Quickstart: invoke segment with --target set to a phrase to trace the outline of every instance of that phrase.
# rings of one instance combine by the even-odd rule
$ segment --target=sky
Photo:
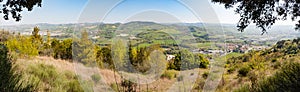
[[[36,7],[30,12],[26,11],[22,12],[22,19],[20,22],[16,22],[12,19],[7,21],[0,17],[0,25],[7,25],[30,24],[44,23],[55,24],[80,23],[93,22],[97,22],[114,23],[119,22],[124,23],[132,21],[150,21],[162,23],[179,23],[177,22],[192,23],[202,22],[209,23],[217,23],[236,24],[239,19],[239,15],[234,13],[234,9],[225,9],[223,5],[218,4],[214,4],[210,2],[212,0],[42,0],[42,7]],[[293,25],[293,23],[289,21],[276,23],[282,25]]]

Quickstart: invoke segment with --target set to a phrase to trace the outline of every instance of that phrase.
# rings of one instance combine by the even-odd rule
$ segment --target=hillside
[[[225,73],[223,77],[223,81],[225,81],[225,83],[221,85],[219,90],[231,90],[236,89],[243,86],[244,85],[249,85],[254,84],[267,78],[271,76],[274,76],[275,73],[282,71],[282,67],[285,66],[291,62],[299,62],[300,60],[300,38],[292,40],[283,40],[276,43],[272,48],[259,51],[253,51],[243,55],[242,56],[232,57],[228,59],[226,65],[225,64],[226,69]]]

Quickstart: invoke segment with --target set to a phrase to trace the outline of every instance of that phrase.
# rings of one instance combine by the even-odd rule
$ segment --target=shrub
[[[276,73],[272,76],[260,81],[257,83],[252,84],[252,86],[246,86],[239,89],[238,91],[249,92],[249,91],[252,92],[298,92],[296,91],[300,90],[300,64],[292,62],[293,63],[289,63],[283,66],[281,70]]]
[[[248,67],[243,67],[238,71],[239,75],[243,77],[247,76],[248,72],[252,69],[251,68],[247,66]]]
[[[172,79],[176,77],[178,73],[176,70],[167,70],[160,76],[163,78],[165,78]]]
[[[82,92],[83,90],[81,87],[81,86],[74,73],[66,71],[64,72],[58,72],[56,68],[52,65],[38,64],[32,64],[26,69],[26,73],[30,75],[30,78],[27,79],[34,79],[35,81],[39,81],[37,88],[40,88],[36,91],[57,91],[62,92],[66,91],[75,92]]]
[[[91,77],[94,82],[97,83],[100,81],[101,77],[99,74],[93,74]]]
[[[208,72],[204,72],[202,75],[203,78],[206,79],[207,79],[207,78],[209,74]]]
[[[118,91],[118,88],[116,83],[112,83],[111,85],[110,83],[110,87],[115,91]]]
[[[230,67],[227,71],[230,75],[232,73],[237,69],[234,67]]]
[[[6,44],[7,48],[11,51],[9,52],[15,52],[21,55],[22,56],[36,56],[40,53],[37,52],[39,52],[38,50],[38,46],[35,45],[29,37],[25,37],[22,36],[18,37],[13,37],[7,41],[6,40]]]

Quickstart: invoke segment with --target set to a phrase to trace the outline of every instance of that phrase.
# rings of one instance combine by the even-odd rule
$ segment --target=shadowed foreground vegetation
[[[4,92],[30,92],[35,91],[37,87],[33,83],[29,81],[24,81],[26,80],[22,79],[22,75],[16,72],[16,66],[13,64],[14,62],[12,58],[11,59],[9,53],[8,55],[8,50],[6,46],[2,44],[0,44],[0,61],[1,59],[0,66],[0,79],[1,77],[0,84],[0,90]]]
[[[281,70],[276,73],[272,76],[266,78],[254,83],[251,84],[253,85],[247,85],[236,91],[241,92],[295,92],[299,90],[300,90],[300,64],[297,62],[289,62],[281,68]]]

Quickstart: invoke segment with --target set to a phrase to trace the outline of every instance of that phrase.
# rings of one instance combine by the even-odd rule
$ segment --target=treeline
[[[5,44],[8,48],[10,52],[18,56],[24,57],[39,56],[37,55],[44,56],[51,56],[57,59],[72,59],[72,46],[73,40],[71,39],[59,40],[54,38],[52,39],[49,32],[48,31],[47,36],[44,41],[44,39],[39,33],[40,29],[37,27],[36,26],[33,30],[32,35],[29,36],[17,34],[10,34],[4,31],[1,32],[6,33],[9,35],[7,36],[2,38],[2,43],[6,43]]]
[[[164,54],[160,55],[161,59],[156,59],[160,57],[153,58],[149,58],[155,53],[152,52],[159,51],[163,51],[160,45],[157,44],[146,47],[132,47],[129,44],[129,48],[128,52],[124,51],[121,51],[129,56],[124,55],[123,57],[129,58],[128,61],[125,60],[123,64],[124,67],[132,65],[134,68],[141,72],[145,72],[149,69],[151,68],[151,62],[159,61],[160,62],[167,62],[167,68],[169,70],[178,70],[178,71],[182,70],[186,70],[198,68],[208,68],[209,66],[209,61],[205,55],[201,54],[195,54],[185,49],[180,50],[179,52],[174,55],[176,57],[168,61],[166,60],[166,56]],[[117,60],[113,60],[114,55],[111,55],[115,52],[113,51],[111,46],[106,46],[108,47],[103,47],[96,51],[97,55],[96,54],[97,60],[99,65],[106,68],[114,69],[116,65],[115,66]],[[116,52],[119,53],[121,52]]]

